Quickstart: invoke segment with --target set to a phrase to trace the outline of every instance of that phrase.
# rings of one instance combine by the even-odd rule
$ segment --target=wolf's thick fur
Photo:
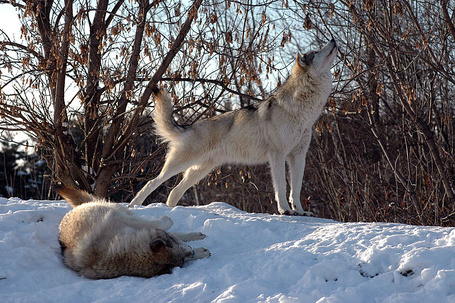
[[[129,206],[142,204],[145,198],[161,184],[175,174],[184,172],[183,180],[171,191],[167,201],[167,206],[175,206],[186,190],[205,176],[215,167],[225,163],[258,164],[269,162],[278,206],[278,211],[282,214],[306,214],[300,203],[300,196],[306,157],[312,134],[312,127],[321,113],[331,91],[332,83],[330,70],[337,51],[336,43],[333,39],[321,51],[307,53],[302,56],[297,54],[296,61],[289,78],[270,98],[259,104],[257,108],[244,108],[198,122],[186,128],[179,127],[172,117],[173,110],[172,99],[166,92],[157,90],[155,94],[157,101],[155,115],[156,133],[169,143],[169,149],[164,166],[160,174],[154,179],[148,182],[132,201]],[[289,168],[291,184],[290,199],[291,209],[286,198],[286,179],[285,164],[287,160]]]
[[[172,233],[164,232],[172,226],[172,220],[167,217],[161,217],[156,220],[146,220],[136,215],[125,206],[95,198],[86,192],[69,187],[63,186],[55,189],[74,209],[65,215],[60,224],[59,238],[65,263],[68,267],[85,277],[95,279],[101,279],[112,278],[124,275],[150,277],[170,272],[173,267],[182,266],[185,261],[207,257],[211,254],[204,248],[193,249],[180,241],[190,241],[202,239],[206,236],[201,233]]]

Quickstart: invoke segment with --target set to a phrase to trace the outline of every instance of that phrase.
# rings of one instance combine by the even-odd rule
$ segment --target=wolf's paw
[[[207,258],[211,256],[211,254],[209,250],[205,248],[201,247],[194,249],[194,257],[192,258],[196,259]]]
[[[190,232],[186,234],[183,241],[187,242],[190,241],[202,240],[203,239],[207,236],[206,235],[200,232]]]
[[[194,234],[195,240],[201,240],[207,237],[206,236],[206,235],[200,232],[194,232],[195,236]]]
[[[205,239],[206,235],[200,232],[182,232],[174,231],[176,232],[172,232],[172,235],[184,242],[188,242],[193,241]]]
[[[291,210],[287,210],[279,213],[282,215],[293,216],[309,216],[314,217],[314,214],[312,212],[306,211],[297,211]]]
[[[156,221],[159,226],[156,227],[160,229],[166,230],[170,229],[172,227],[173,223],[172,219],[166,216],[162,216],[158,218],[157,217]]]
[[[282,215],[295,215],[298,213],[296,213],[292,210],[279,210],[281,216]]]
[[[301,211],[303,212],[298,212],[294,213],[294,215],[299,216],[305,216],[314,217],[314,214],[312,212],[306,211]]]

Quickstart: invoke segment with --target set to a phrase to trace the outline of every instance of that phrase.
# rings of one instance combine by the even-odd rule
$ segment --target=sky
[[[12,5],[6,4],[0,4],[0,29],[6,33],[12,40],[13,36],[20,39],[20,26],[21,26],[16,10]],[[0,75],[0,85],[2,85],[1,77]],[[19,140],[23,140],[22,136]],[[1,152],[1,145],[0,150]]]
[[[16,35],[19,39],[20,33],[20,21],[19,21],[17,13],[15,9],[12,5],[6,4],[0,4],[0,29],[4,31],[9,35]]]

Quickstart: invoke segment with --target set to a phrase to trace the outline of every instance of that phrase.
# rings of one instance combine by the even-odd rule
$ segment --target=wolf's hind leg
[[[173,176],[188,169],[193,163],[187,160],[187,157],[184,156],[183,153],[175,152],[170,151],[166,159],[165,163],[160,173],[156,178],[152,180],[147,182],[145,186],[140,190],[128,206],[129,207],[136,205],[141,205],[148,195],[158,188],[161,184]]]
[[[123,220],[123,224],[124,224],[133,228],[138,229],[153,229],[151,228],[158,229],[167,230],[171,228],[173,224],[173,222],[169,217],[165,216],[162,216],[151,220],[147,220],[140,217],[136,217],[133,219]],[[117,219],[122,221],[122,218]]]
[[[212,170],[214,166],[210,162],[206,162],[201,164],[192,166],[185,171],[183,179],[180,182],[171,192],[167,200],[166,204],[171,207],[176,206],[178,202],[186,191],[187,190],[196,183],[203,178]]]

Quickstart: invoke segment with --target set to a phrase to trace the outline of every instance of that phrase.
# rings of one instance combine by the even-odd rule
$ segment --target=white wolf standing
[[[128,206],[141,205],[146,197],[166,180],[180,172],[184,172],[183,180],[171,191],[166,204],[172,207],[176,205],[186,190],[205,176],[215,167],[226,163],[245,164],[260,164],[269,162],[279,214],[308,214],[301,208],[300,195],[305,165],[305,161],[312,134],[312,128],[322,111],[332,88],[332,79],[330,70],[337,52],[337,44],[333,39],[319,51],[311,51],[302,56],[297,53],[296,60],[289,78],[270,98],[260,103],[257,108],[244,108],[201,121],[185,128],[177,125],[172,117],[173,111],[172,98],[164,91],[156,89],[154,93],[157,99],[155,118],[157,135],[170,144],[165,163],[159,175],[154,179],[148,182]],[[286,160],[289,167],[291,185],[290,197],[291,209],[286,198]]]

